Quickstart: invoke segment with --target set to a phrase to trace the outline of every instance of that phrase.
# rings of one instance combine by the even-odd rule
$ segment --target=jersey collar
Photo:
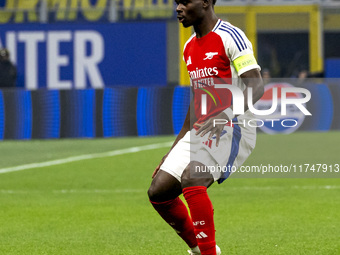
[[[223,20],[219,19],[218,20],[215,25],[213,29],[212,28],[212,32],[213,32],[218,28],[222,21]]]

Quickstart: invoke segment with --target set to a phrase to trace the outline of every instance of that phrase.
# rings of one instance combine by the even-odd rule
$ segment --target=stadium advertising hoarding
[[[109,22],[133,20],[168,19],[176,19],[175,2],[171,0],[81,0],[0,0],[0,24],[10,23],[61,22]],[[267,6],[310,5],[316,4],[326,6],[339,6],[339,0],[278,0],[274,1],[270,0],[218,0],[216,6]]]
[[[311,94],[309,90],[302,88],[294,89],[294,86],[288,83],[272,83],[266,85],[264,95],[255,105],[257,109],[272,109],[274,105],[272,101],[276,101],[276,109],[267,115],[257,115],[259,124],[258,126],[263,132],[272,134],[275,133],[291,133],[297,130],[302,124],[306,116],[310,116],[312,115],[306,108],[306,103],[310,101],[311,97]],[[277,93],[278,90],[282,91],[292,89],[288,94],[281,93]],[[282,114],[283,109],[286,113]],[[292,103],[288,104],[287,105],[287,101]]]
[[[207,100],[213,101],[216,106],[221,100],[219,94],[219,89],[227,89],[232,92],[233,110],[233,115],[244,114],[244,107],[243,103],[246,94],[248,95],[246,103],[252,115],[247,118],[235,119],[228,121],[224,119],[214,119],[214,126],[221,124],[232,126],[236,124],[249,127],[257,127],[263,132],[271,134],[280,133],[289,134],[298,130],[313,131],[327,131],[333,129],[339,129],[339,107],[336,99],[339,98],[339,79],[308,79],[302,80],[294,78],[271,78],[269,83],[266,82],[265,89],[265,93],[259,101],[253,105],[252,101],[251,90],[246,90],[244,94],[236,87],[231,85],[227,85],[215,84],[214,89],[210,90],[202,89],[200,111],[203,116],[207,111]],[[198,85],[194,82],[193,86]]]
[[[235,6],[240,5],[292,5],[311,5],[315,4],[326,5],[339,5],[339,1],[337,0],[273,0],[223,0],[217,0],[216,5],[224,6],[235,5]]]
[[[76,24],[23,24],[19,25],[11,24],[5,26],[0,32],[0,47],[5,47],[9,49],[12,61],[17,65],[18,73],[17,86],[32,90],[40,88],[55,89],[66,89],[103,88],[107,85],[112,86],[118,85],[125,86],[165,86],[167,82],[166,57],[166,22],[154,22],[152,23],[126,23],[104,24],[88,24],[84,25]]]
[[[16,23],[35,22],[39,22],[43,11],[48,9],[48,17],[50,21],[100,21],[107,19],[107,15],[110,0],[73,0],[69,1],[59,0],[20,0],[16,1],[12,0],[0,0],[0,23]]]
[[[46,139],[53,138],[86,137],[90,138],[99,137],[134,136],[147,136],[179,133],[186,115],[190,100],[190,87],[177,87],[173,88],[169,87],[130,88],[126,87],[98,89],[68,90],[36,90],[32,91],[16,90],[0,90],[0,139]],[[327,131],[340,129],[340,107],[339,103],[340,91],[340,79],[318,80],[308,79],[307,83],[297,86],[308,90],[311,95],[310,100],[303,105],[312,115],[306,115],[293,104],[287,104],[287,115],[281,115],[282,106],[280,97],[283,93],[278,94],[277,104],[273,104],[273,87],[281,88],[288,85],[288,81],[274,82],[267,87],[265,95],[259,103],[254,105],[257,110],[267,110],[276,106],[276,110],[272,115],[264,116],[255,116],[250,125],[259,127],[259,131],[270,133],[291,133],[297,131]],[[287,93],[287,99],[302,99],[307,96],[302,93]],[[289,84],[296,84],[297,79],[290,79]],[[275,121],[265,121],[265,119],[274,119]],[[255,123],[262,118],[263,122]]]
[[[310,101],[311,97],[311,93],[308,89],[295,87],[288,83],[273,83],[265,85],[265,94],[254,106],[252,102],[252,88],[246,88],[247,100],[247,105],[251,113],[255,116],[247,120],[239,121],[220,119],[214,119],[214,125],[223,124],[230,126],[237,124],[243,126],[258,127],[263,131],[267,133],[292,133],[300,127],[305,117],[313,115],[306,108],[306,103]],[[244,105],[245,96],[238,87],[230,85],[215,85],[215,89],[226,88],[230,90],[233,96],[233,115],[245,114]],[[206,94],[202,94],[202,103],[201,107],[202,115],[206,115],[207,101]]]
[[[0,23],[14,23],[37,22],[41,21],[42,17],[46,17],[48,22],[93,22],[106,21],[146,19],[162,19],[175,18],[174,1],[170,0],[158,0],[154,1],[150,0],[146,1],[142,0],[138,0],[134,1],[130,0],[71,0],[67,1],[63,0],[20,0],[16,1],[10,0],[0,0]]]

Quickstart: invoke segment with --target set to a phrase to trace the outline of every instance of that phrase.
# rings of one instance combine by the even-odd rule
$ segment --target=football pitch
[[[174,141],[174,136],[161,136],[163,137],[96,139],[92,140],[74,139],[39,141],[0,141],[1,154],[0,167],[0,254],[33,255],[46,254],[69,255],[73,254],[156,255],[176,255],[187,254],[185,244],[165,222],[159,217],[150,204],[146,193],[151,181],[151,175],[160,158],[169,150],[169,145],[163,143]],[[340,253],[340,173],[336,173],[337,178],[308,178],[314,174],[304,175],[300,178],[243,178],[236,174],[221,185],[215,184],[208,191],[214,206],[217,244],[222,248],[222,254],[240,254],[244,255],[261,254],[318,254],[335,255]],[[259,134],[255,150],[245,164],[249,166],[265,164],[278,165],[324,164],[333,165],[340,163],[340,132],[316,133],[301,132],[288,135],[271,135]],[[161,144],[159,148],[145,145]]]

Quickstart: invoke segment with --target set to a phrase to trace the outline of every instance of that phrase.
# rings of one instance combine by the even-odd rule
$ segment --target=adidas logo
[[[191,63],[192,65],[191,56],[189,56],[189,57],[186,64],[187,64],[188,67]]]
[[[209,236],[207,235],[202,231],[200,233],[196,235],[196,238],[199,239],[205,238]]]

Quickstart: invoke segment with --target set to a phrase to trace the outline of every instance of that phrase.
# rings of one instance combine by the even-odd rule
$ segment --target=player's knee
[[[150,201],[155,202],[162,202],[163,198],[161,190],[157,187],[157,185],[152,184],[149,188],[147,193]]]
[[[155,201],[155,199],[157,196],[157,192],[155,188],[154,189],[153,185],[151,185],[148,190],[147,193],[150,200],[151,201]]]

